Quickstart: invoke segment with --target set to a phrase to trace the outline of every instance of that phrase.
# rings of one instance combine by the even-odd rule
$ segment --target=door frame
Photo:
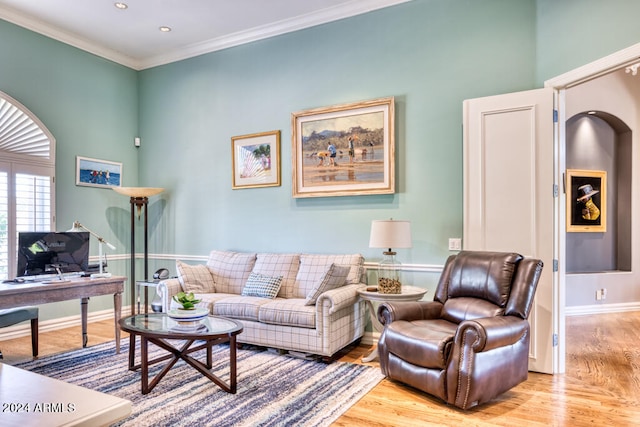
[[[566,132],[565,128],[566,118],[565,98],[567,89],[619,69],[633,64],[640,63],[640,43],[638,43],[563,74],[550,79],[544,82],[544,87],[554,89],[555,107],[558,113],[558,118],[554,132],[554,152],[557,157],[555,175],[555,182],[562,184],[562,175],[566,167]],[[565,317],[566,293],[566,260],[564,256],[566,248],[566,231],[563,227],[566,209],[563,197],[559,202],[560,209],[556,209],[556,222],[558,264],[558,288],[554,290],[554,296],[559,303],[555,304],[554,323],[554,329],[562,332],[558,336],[557,360],[556,358],[554,373],[564,373],[566,369],[566,344],[564,331],[566,330]]]

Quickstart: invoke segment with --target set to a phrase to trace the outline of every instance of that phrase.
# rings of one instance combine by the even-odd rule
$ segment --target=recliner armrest
[[[385,302],[379,305],[377,312],[378,319],[384,326],[396,320],[404,320],[408,321],[440,318],[443,304],[435,301],[406,301],[404,302]]]
[[[488,351],[497,348],[511,345],[519,341],[525,335],[529,333],[529,325],[528,321],[515,316],[499,316],[495,317],[474,319],[461,322],[458,327],[455,338],[455,346],[462,345],[465,341],[470,344],[474,352],[479,352]]]

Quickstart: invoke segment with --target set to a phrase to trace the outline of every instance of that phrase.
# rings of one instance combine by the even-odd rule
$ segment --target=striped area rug
[[[233,395],[225,392],[184,362],[180,360],[149,394],[143,396],[140,391],[140,373],[127,370],[129,340],[124,339],[121,346],[121,353],[116,355],[113,342],[35,360],[15,365],[21,368],[88,388],[131,400],[133,404],[133,415],[116,425],[125,426],[328,426],[383,379],[380,369],[367,366],[340,362],[330,364],[292,358],[267,351],[248,349],[237,350],[237,393]],[[212,372],[228,382],[228,344],[214,347]],[[150,344],[150,358],[167,352]],[[150,367],[150,377],[159,371],[166,361]],[[192,354],[204,362],[204,352]]]

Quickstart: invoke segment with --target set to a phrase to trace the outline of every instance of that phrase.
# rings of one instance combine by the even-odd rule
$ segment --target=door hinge
[[[557,123],[558,121],[558,110],[555,110],[554,108],[553,113],[553,123]]]
[[[559,268],[558,265],[558,261],[557,259],[553,259],[553,272],[557,272]]]
[[[558,336],[555,332],[553,335],[553,347],[557,347],[558,345]]]
[[[559,188],[557,184],[554,184],[553,187],[553,196],[554,198],[558,197],[559,193]]]

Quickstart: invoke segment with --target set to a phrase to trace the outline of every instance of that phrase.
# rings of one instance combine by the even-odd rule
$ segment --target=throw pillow
[[[196,265],[187,264],[177,260],[176,263],[176,269],[178,273],[178,279],[182,287],[185,292],[202,293],[212,293],[216,292],[215,284],[213,276],[207,266],[202,264]]]
[[[308,294],[305,301],[305,305],[314,305],[318,297],[323,293],[327,291],[344,285],[349,274],[350,270],[350,266],[342,266],[335,264],[331,264],[328,269],[323,278],[315,284],[311,291]]]
[[[251,296],[274,299],[277,295],[282,283],[283,276],[279,276],[275,277],[263,275],[259,273],[252,272],[249,277],[242,291],[242,296]]]

